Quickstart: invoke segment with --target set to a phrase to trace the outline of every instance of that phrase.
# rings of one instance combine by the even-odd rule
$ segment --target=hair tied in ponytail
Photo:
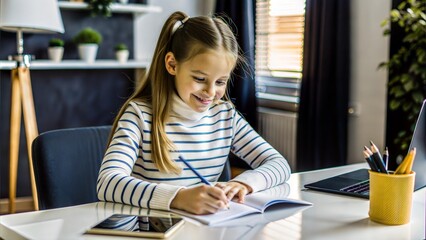
[[[182,28],[184,24],[190,17],[188,16],[182,20],[180,20],[176,21],[176,22],[173,27],[172,30],[172,36],[176,31],[176,30],[180,28],[181,26]]]

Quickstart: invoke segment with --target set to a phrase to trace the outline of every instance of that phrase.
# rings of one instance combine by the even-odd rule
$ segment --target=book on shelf
[[[230,209],[222,210],[212,214],[202,215],[192,214],[185,211],[175,209],[171,209],[171,211],[181,215],[198,221],[204,224],[211,226],[231,220],[257,213],[263,214],[269,207],[273,206],[277,208],[289,208],[289,206],[308,205],[312,205],[312,203],[302,200],[288,198],[290,191],[289,184],[285,183],[278,186],[262,191],[247,195],[243,204],[231,201],[229,205]]]

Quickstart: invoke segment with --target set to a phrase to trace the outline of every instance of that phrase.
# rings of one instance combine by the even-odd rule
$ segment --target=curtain
[[[350,59],[350,15],[350,0],[306,0],[306,7],[303,64],[303,73],[300,96],[297,136],[297,170],[301,171],[341,165],[346,164],[347,150],[347,132]]]
[[[217,0],[216,5],[216,14],[219,16],[224,16],[236,36],[239,45],[243,54],[247,61],[247,65],[242,67],[237,67],[234,72],[234,77],[228,90],[231,98],[237,109],[242,114],[252,127],[256,129],[257,125],[257,110],[256,112],[257,103],[255,93],[254,64],[255,36],[255,7],[254,0]]]
[[[257,102],[255,92],[254,65],[255,37],[255,0],[216,0],[216,15],[220,16],[227,20],[229,25],[235,34],[242,53],[246,61],[246,65],[237,67],[234,71],[234,78],[229,86],[228,91],[232,101],[237,109],[254,129],[257,129]],[[230,163],[232,167],[247,169],[251,167],[244,162],[239,160],[236,156],[231,153],[229,157]]]

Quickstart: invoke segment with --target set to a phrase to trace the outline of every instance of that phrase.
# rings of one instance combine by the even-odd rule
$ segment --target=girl
[[[220,18],[200,17],[189,17],[181,12],[175,12],[167,20],[161,31],[149,72],[121,109],[113,125],[112,135],[99,172],[97,188],[99,200],[124,203],[141,207],[166,210],[173,208],[180,209],[197,214],[213,213],[227,206],[229,199],[235,198],[242,203],[246,194],[269,188],[287,181],[290,176],[290,169],[286,160],[253,130],[234,108],[226,93],[231,73],[239,60],[239,48],[234,35],[228,26]],[[178,157],[183,157],[210,182],[216,182],[221,173],[230,151],[248,163],[254,170],[247,171],[228,182],[214,186],[200,185],[200,180]]]

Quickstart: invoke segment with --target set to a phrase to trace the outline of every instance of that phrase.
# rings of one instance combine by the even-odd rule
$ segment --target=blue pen
[[[179,156],[179,159],[194,173],[201,181],[202,182],[205,184],[210,185],[208,186],[213,186],[210,182],[203,177],[196,169],[192,167],[193,166],[188,163],[190,162],[188,162],[181,156]],[[228,204],[225,208],[229,210],[230,208]]]
[[[205,179],[198,171],[189,164],[189,162],[188,162],[181,156],[179,156],[179,159],[194,173],[201,181],[202,182],[208,185],[213,186],[210,182]]]

